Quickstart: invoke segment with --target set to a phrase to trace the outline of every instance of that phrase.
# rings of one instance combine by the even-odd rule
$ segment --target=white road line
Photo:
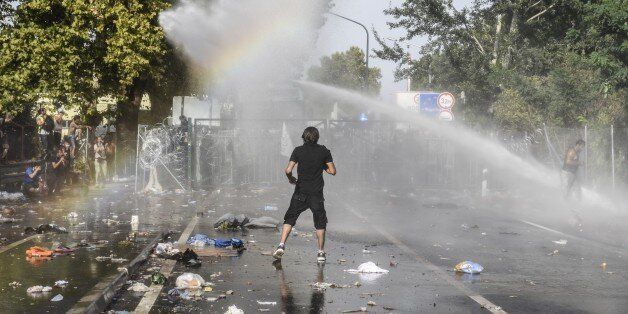
[[[424,264],[439,277],[457,289],[483,307],[492,313],[499,314],[506,314],[507,312],[482,296],[472,291],[461,283],[457,281],[439,267],[430,262],[400,240],[381,228],[374,224],[369,223],[366,217],[356,210],[351,206],[343,201],[338,201],[341,203],[353,214],[362,220],[396,246],[406,253],[414,257],[419,262]]]
[[[37,235],[32,235],[28,237],[17,241],[6,245],[7,246],[0,247],[0,253],[2,253],[11,249],[21,244],[30,241],[42,235],[39,234],[35,234]]]
[[[620,249],[604,243],[572,235],[537,224],[529,221],[523,220],[519,220],[519,221],[534,227],[553,233],[572,239],[593,244],[597,247],[604,249],[610,252],[624,256],[627,253]]]
[[[163,288],[163,285],[152,284],[149,288],[149,291],[147,291],[135,309],[134,313],[149,313],[157,299],[160,293]],[[178,246],[184,244],[192,233],[198,222],[198,217],[194,217],[187,226],[184,230],[177,242]],[[176,264],[176,260],[165,260],[162,265],[160,271],[166,278],[169,278]]]

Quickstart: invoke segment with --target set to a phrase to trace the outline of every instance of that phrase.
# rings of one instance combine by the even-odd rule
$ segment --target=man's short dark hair
[[[580,145],[584,146],[585,145],[585,141],[581,139],[580,139],[576,141],[575,145],[578,146],[576,145]]]
[[[302,135],[302,138],[305,143],[309,143],[313,144],[317,143],[317,142],[319,138],[319,132],[317,128],[313,127],[307,127],[304,131]]]

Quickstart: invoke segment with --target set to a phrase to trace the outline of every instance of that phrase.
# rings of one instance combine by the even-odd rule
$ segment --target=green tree
[[[617,110],[617,105],[624,96],[627,81],[626,54],[628,47],[628,8],[623,0],[606,0],[599,2],[579,0],[547,1],[526,1],[520,0],[494,1],[478,0],[468,8],[457,10],[449,0],[406,0],[402,5],[385,11],[395,20],[389,23],[390,27],[404,29],[406,33],[399,41],[391,44],[376,36],[383,48],[375,52],[378,57],[397,62],[399,66],[395,76],[400,79],[411,75],[417,87],[424,87],[429,73],[433,78],[433,84],[440,88],[456,92],[464,91],[467,97],[466,112],[476,117],[495,117],[499,124],[519,128],[530,127],[529,121],[542,121],[567,126],[576,126],[583,123],[600,122],[621,123],[626,121],[626,105]],[[428,42],[420,49],[420,57],[410,61],[404,44],[420,36],[427,36]],[[529,107],[528,113],[536,113],[538,117],[527,119],[514,119],[519,125],[505,123],[503,113]],[[609,120],[609,109],[615,115]]]
[[[132,130],[136,124],[142,95],[146,92],[154,93],[154,111],[162,111],[163,107],[170,104],[167,93],[175,94],[185,87],[186,80],[179,77],[185,77],[187,69],[175,49],[166,41],[163,31],[157,21],[158,14],[170,6],[172,1],[148,0],[115,1],[111,0],[30,0],[20,2],[16,9],[11,25],[0,30],[0,102],[4,110],[19,111],[41,98],[46,98],[59,105],[78,106],[88,115],[95,115],[95,101],[100,96],[112,96],[119,101],[117,110],[110,113]]]
[[[347,51],[334,53],[330,56],[324,56],[320,58],[320,65],[314,65],[309,68],[307,72],[307,76],[308,80],[328,85],[352,90],[363,91],[364,81],[364,75],[366,67],[364,51],[357,47],[351,47]],[[333,109],[333,104],[340,102],[332,98],[327,98],[320,95],[309,95],[306,90],[305,98],[315,117],[325,117],[329,115]],[[368,80],[369,94],[378,96],[381,88],[381,69],[374,67],[369,67],[369,75]],[[347,105],[340,104],[344,113],[357,117],[357,113],[356,109]]]
[[[337,87],[355,90],[361,90],[364,85],[364,75],[366,68],[364,51],[355,46],[344,52],[336,52],[329,56],[323,56],[320,60],[320,65],[315,65],[309,68],[307,75],[309,80]],[[369,93],[378,96],[381,88],[381,69],[370,66],[368,73],[368,79]]]

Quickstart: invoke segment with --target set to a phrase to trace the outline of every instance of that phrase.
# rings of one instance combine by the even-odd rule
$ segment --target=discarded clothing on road
[[[239,239],[235,238],[227,239],[222,239],[218,238],[220,239],[215,239],[215,246],[218,247],[222,247],[222,248],[231,246],[235,249],[238,249],[243,248],[243,241]]]
[[[53,251],[37,246],[33,246],[26,250],[26,255],[29,257],[52,257],[53,255]]]
[[[237,216],[231,213],[227,213],[221,217],[214,223],[214,228],[222,230],[230,230],[242,228],[249,222],[249,218],[242,214]]]
[[[251,218],[249,222],[245,225],[245,227],[250,228],[276,228],[279,226],[280,222],[272,217],[265,216],[263,217],[255,218]]]
[[[194,251],[190,249],[186,249],[186,251],[182,253],[180,252],[172,256],[171,258],[184,263],[186,267],[197,267],[201,266],[201,262],[198,258],[198,256]]]
[[[196,246],[205,246],[203,245],[213,246],[215,243],[215,241],[207,236],[208,235],[200,234],[196,234],[188,239],[187,244],[193,245]]]
[[[479,264],[475,263],[471,261],[463,261],[455,266],[455,271],[457,272],[461,272],[471,274],[478,274],[482,272],[483,271],[483,267]]]
[[[29,235],[34,234],[55,233],[68,233],[67,229],[62,227],[60,227],[54,224],[42,224],[37,227],[38,228],[29,227],[25,228],[24,234]]]

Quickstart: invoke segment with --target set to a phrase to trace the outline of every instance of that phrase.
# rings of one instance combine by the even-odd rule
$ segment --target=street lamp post
[[[368,93],[369,87],[368,88],[369,66],[369,33],[367,28],[361,23],[354,20],[338,14],[331,12],[328,13],[330,14],[349,21],[359,25],[365,30],[366,34],[366,44],[365,59],[366,67],[364,73],[364,89],[366,93]]]

